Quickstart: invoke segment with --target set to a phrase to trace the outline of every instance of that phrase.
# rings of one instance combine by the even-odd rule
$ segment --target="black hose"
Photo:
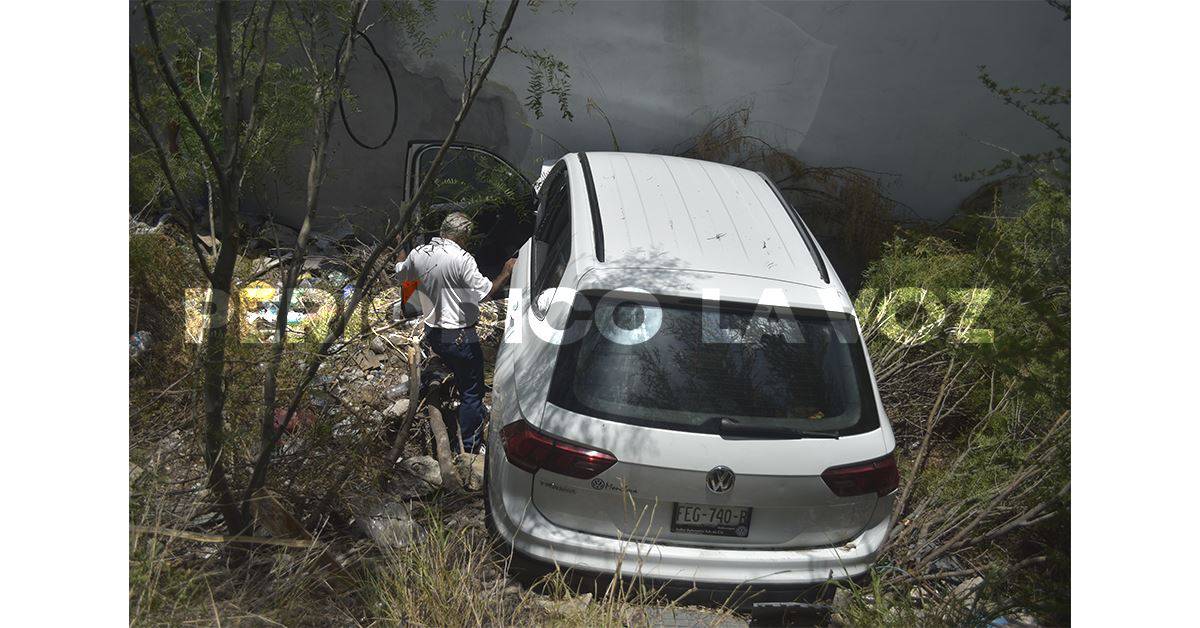
[[[386,137],[379,143],[375,145],[369,145],[365,143],[356,136],[350,127],[345,109],[343,94],[339,93],[338,100],[340,115],[347,133],[352,140],[361,147],[370,150],[381,148],[389,142],[395,133],[398,121],[398,96],[395,81],[389,67],[366,34],[361,31],[356,31],[355,36],[365,40],[370,50],[383,66],[389,82],[393,99],[393,115],[390,129]],[[339,46],[335,59],[339,58],[346,40],[345,36]]]

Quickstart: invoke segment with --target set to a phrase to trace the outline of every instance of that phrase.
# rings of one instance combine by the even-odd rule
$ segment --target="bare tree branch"
[[[324,178],[328,142],[333,115],[353,51],[353,41],[367,4],[365,0],[356,0],[351,7],[351,16],[345,36],[346,43],[337,59],[332,85],[327,85],[319,75],[314,75],[314,138],[308,174],[306,212],[298,234],[290,265],[285,273],[277,305],[276,332],[264,382],[264,394],[261,430],[261,452],[268,455],[281,432],[285,430],[291,414],[276,428],[274,424],[278,372],[287,342],[287,317],[294,288],[303,268],[311,226],[316,214],[320,189]],[[242,505],[244,516],[249,512],[250,499],[265,482],[269,458],[260,455],[243,496]]]
[[[133,95],[132,102],[138,122],[151,140],[160,169],[175,200],[175,213],[183,222],[188,232],[188,239],[194,250],[202,273],[211,283],[212,273],[208,261],[199,243],[194,221],[180,192],[162,144],[145,111],[137,73],[136,61],[131,53],[130,58],[130,78]]]
[[[261,99],[262,84],[265,76],[270,46],[270,39],[271,23],[276,7],[276,0],[271,0],[268,6],[263,29],[263,40],[260,60],[251,98],[252,103],[249,118],[244,135],[244,140],[238,151],[243,153],[247,148],[253,137],[260,119],[258,115]]]
[[[402,207],[399,219],[372,250],[362,267],[354,284],[355,290],[344,310],[331,321],[328,331],[320,346],[308,361],[303,376],[294,390],[281,424],[286,426],[297,411],[305,393],[334,344],[342,337],[347,325],[365,296],[370,293],[375,282],[384,272],[384,264],[379,264],[380,260],[393,258],[402,233],[414,208],[429,190],[435,177],[439,174],[440,168],[449,147],[455,140],[464,120],[505,43],[506,37],[520,0],[510,0],[506,13],[496,32],[491,53],[485,60],[478,73],[470,78],[460,100],[460,107],[444,140],[414,194]],[[271,442],[264,447],[256,461],[254,474],[264,485],[271,456],[284,430],[275,430]]]
[[[184,97],[177,77],[171,64],[167,58],[160,39],[156,18],[150,0],[143,0],[143,10],[147,23],[147,29],[155,50],[155,55],[162,78],[172,93],[178,106],[199,138],[215,175],[219,177],[221,170],[221,162],[209,136],[203,128],[192,109]]]

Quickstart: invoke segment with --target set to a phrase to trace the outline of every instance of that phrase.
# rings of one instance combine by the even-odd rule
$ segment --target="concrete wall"
[[[555,103],[546,102],[546,116],[538,121],[523,106],[527,73],[522,60],[512,54],[500,59],[460,138],[490,146],[533,174],[543,160],[570,151],[612,149],[608,127],[600,116],[588,113],[586,102],[594,99],[609,116],[623,150],[666,152],[695,133],[717,113],[753,102],[753,132],[814,164],[855,166],[887,173],[891,194],[928,219],[944,218],[976,185],[955,183],[953,174],[994,164],[1003,154],[980,143],[980,139],[1025,151],[1048,147],[1050,136],[1029,120],[990,96],[976,80],[976,65],[985,64],[1002,84],[1070,84],[1070,23],[1043,2],[580,2],[566,9],[548,0],[537,14],[522,5],[511,33],[515,45],[549,50],[571,67],[573,122],[558,119]],[[351,143],[339,121],[333,132],[331,177],[322,193],[323,216],[350,215],[368,231],[400,203],[405,143],[414,137],[440,138],[448,128],[460,88],[461,24],[456,18],[475,3],[447,2],[440,5],[439,29],[451,32],[432,58],[414,59],[400,34],[380,28],[370,32],[398,80],[401,121],[391,144],[371,152]],[[350,119],[357,133],[371,142],[382,137],[390,123],[391,97],[383,74],[371,56],[360,53],[349,78],[364,110]],[[258,203],[274,208],[285,223],[297,220],[303,204],[302,180],[308,152],[295,155],[291,176],[279,180]]]

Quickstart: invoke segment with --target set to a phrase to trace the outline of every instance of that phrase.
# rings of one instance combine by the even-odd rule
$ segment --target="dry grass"
[[[647,625],[655,615],[645,609],[673,608],[654,591],[619,580],[607,590],[580,595],[566,574],[556,571],[527,586],[509,577],[506,557],[495,552],[483,526],[479,495],[439,493],[414,509],[423,530],[420,544],[384,551],[364,540],[352,524],[356,498],[376,493],[389,442],[381,411],[392,402],[382,394],[406,368],[399,349],[369,382],[361,374],[339,384],[339,378],[368,339],[352,338],[321,373],[331,375],[311,391],[304,406],[315,409],[316,424],[286,438],[273,463],[269,486],[284,506],[313,530],[320,548],[290,548],[257,544],[205,542],[224,533],[206,487],[200,440],[202,416],[195,346],[184,341],[182,325],[167,320],[156,351],[130,370],[130,465],[129,609],[131,625],[594,625]],[[233,480],[241,486],[258,445],[261,411],[261,364],[266,345],[231,340],[227,368],[227,448]],[[186,271],[165,287],[141,271],[131,273],[132,291],[143,302],[176,303],[155,293],[162,288],[174,295],[186,287]],[[174,245],[168,237],[148,236],[131,245],[131,255],[144,256],[149,267]],[[305,344],[289,345],[281,377],[282,390],[294,385],[295,364],[305,354]],[[344,568],[333,569],[320,551],[328,547]],[[238,268],[239,283],[256,273],[251,263]],[[411,438],[408,455],[421,453],[424,438]],[[192,538],[178,538],[145,530],[187,531]],[[260,526],[249,533],[257,538],[271,535]],[[323,499],[333,488],[334,499],[324,508]],[[168,315],[182,317],[177,303]]]
[[[479,626],[488,625],[651,626],[660,615],[680,608],[655,590],[618,578],[601,591],[581,593],[571,575],[555,569],[527,586],[509,576],[509,559],[497,551],[477,516],[477,495],[466,507],[452,499],[420,509],[415,517],[422,525],[419,543],[386,550],[337,535],[327,535],[346,571],[340,576],[332,571],[316,550],[204,543],[135,531],[130,536],[130,625],[362,625]],[[163,492],[155,492],[153,508],[138,509],[137,525],[160,529],[182,524],[183,515],[207,509],[198,499],[182,512]],[[733,615],[729,610],[692,609],[700,625],[719,623]]]

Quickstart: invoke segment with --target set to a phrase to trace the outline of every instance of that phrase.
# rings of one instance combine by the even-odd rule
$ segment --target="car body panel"
[[[852,578],[868,571],[883,546],[890,528],[890,513],[895,497],[894,493],[878,500],[865,528],[860,534],[838,546],[794,549],[748,549],[664,544],[639,535],[612,537],[576,531],[550,522],[527,498],[531,475],[503,462],[503,451],[489,451],[488,465],[497,470],[503,468],[502,479],[493,476],[488,488],[494,529],[503,541],[525,556],[563,568],[572,568],[688,583],[706,583],[749,586],[793,585],[798,587],[826,581],[833,578]]]
[[[728,300],[831,312],[857,321],[851,301],[820,247],[807,245],[768,184],[756,173],[717,164],[651,155],[588,152],[604,238],[593,238],[594,220],[579,157],[569,154],[561,160],[570,178],[571,251],[567,268],[552,298],[564,307],[549,307],[541,317],[531,308],[529,242],[522,248],[512,279],[504,340],[497,359],[488,445],[488,498],[493,525],[502,539],[531,557],[569,567],[605,572],[631,568],[646,577],[722,583],[802,584],[861,574],[869,568],[886,538],[895,494],[837,497],[819,476],[831,467],[880,458],[894,449],[894,438],[870,371],[870,383],[880,428],[839,438],[727,439],[715,434],[635,425],[574,413],[546,401],[573,292],[630,288],[669,297]],[[552,437],[611,452],[619,462],[592,479],[576,479],[541,470],[531,474],[507,462],[499,434],[503,426],[522,420]],[[749,533],[743,538],[671,532],[671,513],[675,502],[752,507]],[[706,487],[705,475],[718,464],[734,470],[737,479],[729,493],[715,494]],[[827,282],[818,271],[818,262],[829,268]]]
[[[836,497],[820,477],[822,471],[847,461],[878,457],[883,442],[878,431],[835,439],[763,440],[727,440],[717,435],[628,425],[577,414],[548,404],[539,427],[542,431],[568,441],[585,443],[613,454],[619,462],[590,481],[539,471],[533,479],[533,502],[548,520],[568,528],[606,536],[639,535],[665,542],[715,546],[770,547],[831,547],[853,538],[866,527],[878,498],[873,494],[847,498]],[[752,508],[747,538],[671,532],[673,503],[726,505]],[[726,466],[737,474],[733,487],[718,495],[707,488],[705,475],[716,466]]]
[[[650,251],[662,256],[661,267],[683,270],[714,271],[801,283],[824,283],[809,257],[805,241],[785,213],[778,210],[778,202],[773,191],[756,173],[735,167],[683,158],[628,153],[588,152],[605,234],[605,265],[630,266],[629,258],[640,259]]]

